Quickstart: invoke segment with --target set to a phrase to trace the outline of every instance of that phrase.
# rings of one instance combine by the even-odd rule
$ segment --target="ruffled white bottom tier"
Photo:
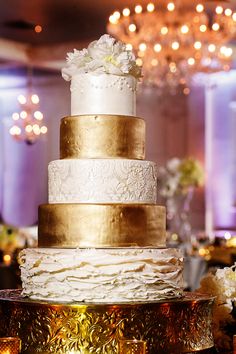
[[[154,301],[164,299],[169,299],[182,296],[183,278],[183,259],[180,250],[175,249],[125,248],[85,249],[47,249],[39,248],[37,249],[26,249],[22,251],[20,255],[21,265],[21,273],[23,289],[23,295],[33,299],[66,302],[100,302],[105,303],[112,302],[131,302]]]

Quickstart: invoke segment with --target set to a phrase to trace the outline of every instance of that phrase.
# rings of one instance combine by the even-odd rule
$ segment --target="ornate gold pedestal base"
[[[213,299],[200,294],[188,293],[181,299],[151,303],[105,304],[84,304],[80,303],[68,304],[49,303],[32,301],[21,297],[18,290],[0,291],[0,336],[19,336],[22,341],[22,353],[33,354],[47,354],[51,353],[62,354],[91,354],[95,353],[106,354],[118,354],[118,342],[124,338],[131,339],[142,339],[147,341],[147,354],[198,353],[213,353],[213,339],[211,329],[211,316]]]

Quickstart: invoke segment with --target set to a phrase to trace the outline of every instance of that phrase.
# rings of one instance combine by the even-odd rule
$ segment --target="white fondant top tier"
[[[62,70],[62,76],[67,81],[71,81],[71,115],[107,114],[112,115],[121,115],[136,116],[136,91],[137,81],[141,76],[141,69],[136,63],[134,54],[129,50],[127,50],[126,45],[107,34],[105,34],[97,40],[90,43],[88,47],[82,50],[75,50],[68,54],[66,66]]]
[[[48,167],[49,181],[49,203],[140,203],[155,204],[157,197],[157,172],[156,163],[149,161],[144,161],[125,159],[64,159],[50,162]]]
[[[121,76],[109,74],[101,74],[88,73],[84,74],[78,74],[72,77],[71,84],[71,115],[100,114],[135,116],[136,114],[136,97],[137,79],[132,76]]]

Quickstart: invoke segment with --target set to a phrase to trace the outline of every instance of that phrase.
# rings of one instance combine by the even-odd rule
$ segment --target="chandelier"
[[[199,72],[213,72],[230,69],[230,64],[232,59],[233,49],[228,45],[229,41],[233,38],[236,32],[236,13],[223,2],[224,5],[213,5],[213,2],[208,2],[207,8],[201,3],[194,3],[194,1],[173,1],[168,3],[162,2],[158,5],[149,2],[145,7],[137,4],[134,9],[124,8],[122,12],[116,11],[109,17],[108,32],[126,44],[128,49],[133,50],[137,57],[137,64],[143,67],[144,84],[151,84],[161,89],[168,88],[168,90],[175,92],[178,87],[182,87],[186,95],[190,92],[188,86],[193,74]]]
[[[33,144],[41,135],[45,135],[47,132],[47,127],[43,123],[43,118],[44,120],[43,114],[39,109],[39,104],[40,100],[38,94],[32,93],[31,74],[28,78],[28,82],[27,87],[28,91],[27,95],[20,94],[17,98],[20,106],[20,112],[13,112],[12,117],[13,123],[9,130],[9,132],[15,139],[19,141],[23,141],[28,144]]]

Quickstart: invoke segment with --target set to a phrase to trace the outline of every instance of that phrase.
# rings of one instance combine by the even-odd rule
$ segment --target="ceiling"
[[[0,0],[0,75],[4,72],[17,68],[26,68],[30,65],[37,69],[44,70],[49,73],[60,70],[65,61],[66,53],[73,48],[82,48],[87,46],[90,41],[99,38],[100,35],[106,33],[106,24],[110,15],[116,10],[121,10],[126,7],[133,9],[136,4],[146,5],[151,1],[159,5],[166,5],[169,0]],[[199,3],[200,0],[174,0],[192,7],[194,3]],[[236,0],[219,0],[220,2],[229,4],[236,10]],[[201,0],[204,4],[207,2],[209,6],[216,5],[216,1],[212,0]],[[42,25],[42,32],[37,34],[34,30],[35,25]]]
[[[115,10],[120,10],[126,7],[134,7],[134,3],[147,4],[150,0],[96,0],[0,0],[1,11],[0,12],[0,38],[4,38],[26,43],[35,44],[43,44],[60,43],[72,41],[88,41],[96,38],[106,32],[106,23],[111,13]],[[34,26],[38,24],[44,29],[38,34],[34,32]],[[159,0],[157,2],[166,4],[167,0]],[[236,0],[233,0],[229,2],[235,6]],[[189,0],[180,0],[189,4]],[[190,0],[192,4],[196,0]],[[155,4],[157,0],[153,0]]]
[[[106,32],[106,23],[109,16],[115,9],[121,9],[136,2],[129,0],[38,0],[1,0],[0,23],[0,37],[17,41],[34,44],[41,44],[60,43],[70,41],[88,40],[93,39]],[[33,27],[38,24],[44,28],[40,34],[35,33]]]

